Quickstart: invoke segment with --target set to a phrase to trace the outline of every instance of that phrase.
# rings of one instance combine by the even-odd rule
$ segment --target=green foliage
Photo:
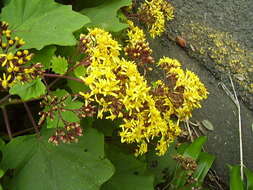
[[[54,56],[53,56],[51,60],[51,67],[54,72],[58,74],[65,74],[68,68],[68,63],[66,59],[66,58],[59,56],[58,57]]]
[[[56,47],[54,46],[47,46],[42,49],[40,50],[35,50],[32,52],[36,55],[32,58],[32,62],[35,63],[40,63],[42,64],[44,69],[49,69],[50,67],[51,60],[55,53],[56,49]]]
[[[201,152],[202,147],[205,142],[206,142],[207,138],[202,136],[202,137],[197,138],[194,142],[187,146],[183,145],[183,151],[182,155],[186,158],[194,159],[197,163],[197,167],[193,174],[192,173],[193,178],[196,178],[196,183],[191,183],[193,184],[186,185],[186,183],[189,177],[188,173],[190,173],[188,171],[184,169],[178,164],[172,179],[171,184],[171,189],[175,189],[176,190],[182,188],[189,190],[193,187],[198,187],[202,185],[205,177],[207,173],[211,167],[215,157],[207,153]]]
[[[173,156],[177,154],[177,151],[175,147],[175,143],[171,144],[168,151],[165,155],[161,156],[157,156],[155,153],[155,151],[152,152],[148,152],[147,157],[147,161],[149,169],[155,176],[155,185],[157,185],[161,183],[165,183],[168,176],[172,176],[173,175],[173,171],[175,171],[177,162],[173,159]]]
[[[114,169],[110,161],[104,158],[104,142],[103,135],[95,130],[91,128],[86,130],[84,136],[80,138],[80,142],[75,144],[64,144],[57,146],[48,143],[47,141],[52,131],[50,130],[44,132],[41,137],[38,138],[33,135],[18,137],[11,141],[4,150],[4,155],[2,165],[5,169],[15,169],[14,175],[9,186],[10,189],[15,190],[33,189],[40,190],[81,190],[85,189],[90,190],[98,190],[102,184],[112,176]]]
[[[105,0],[104,3],[95,7],[82,9],[81,13],[82,13],[86,15],[91,19],[91,23],[85,26],[89,27],[94,26],[98,27],[103,28],[108,31],[117,32],[122,30],[125,29],[128,25],[124,23],[121,23],[117,17],[117,13],[120,8],[124,6],[128,6],[131,4],[131,0]]]
[[[241,190],[245,189],[243,187],[243,183],[241,179],[240,172],[240,166],[229,166],[230,174],[229,172],[230,180],[230,190]]]
[[[193,175],[194,178],[197,179],[198,182],[202,184],[203,183],[206,176],[213,163],[213,162],[215,159],[215,157],[214,156],[210,154],[205,152],[201,152],[199,155],[198,160],[198,166],[194,174]]]
[[[86,72],[86,68],[85,67],[81,65],[82,66],[79,66],[74,69],[74,73],[76,77],[85,76]]]
[[[78,80],[81,76],[86,76],[88,72],[85,66],[81,64],[88,56],[80,53],[80,46],[76,45],[76,40],[73,33],[80,29],[86,31],[88,27],[100,27],[108,31],[117,32],[124,30],[128,25],[119,21],[126,18],[119,8],[131,5],[131,0],[78,0],[74,1],[62,0],[56,0],[61,3],[73,3],[73,9],[78,10],[82,9],[80,13],[72,11],[72,7],[56,3],[52,0],[5,0],[5,5],[0,16],[1,20],[9,22],[13,35],[21,37],[27,42],[24,48],[34,48],[28,51],[34,53],[31,63],[42,63],[43,71],[39,76],[43,76],[43,72],[59,74],[66,78],[60,82],[44,75],[43,81],[39,77],[29,82],[15,84],[9,91],[10,95],[17,95],[21,98],[20,102],[35,99],[42,98],[41,104],[48,97],[62,100],[61,105],[44,104],[44,109],[37,106],[31,108],[45,114],[43,120],[45,124],[40,123],[37,115],[34,116],[33,126],[40,129],[40,136],[34,135],[27,135],[16,137],[6,145],[4,141],[0,139],[0,150],[2,154],[0,177],[5,189],[18,190],[99,190],[151,190],[162,184],[169,185],[170,189],[182,189],[189,190],[193,187],[198,187],[202,186],[205,178],[214,160],[214,156],[201,151],[202,147],[206,141],[207,137],[200,137],[190,144],[186,143],[176,148],[176,143],[170,145],[169,151],[163,156],[157,156],[154,151],[142,157],[135,157],[132,153],[135,147],[116,143],[120,141],[118,136],[119,126],[122,122],[121,120],[107,120],[89,116],[81,119],[76,110],[85,112],[86,105],[84,100],[78,96],[80,92],[85,92],[90,89],[83,82]],[[80,123],[84,131],[84,136],[78,137],[79,143],[66,144],[62,143],[57,146],[48,142],[49,138],[53,136],[58,130],[73,122]],[[247,184],[240,179],[240,166],[230,166],[230,190],[253,189],[253,172],[246,168],[244,170]],[[189,173],[173,157],[178,154],[191,159],[198,164],[191,176],[198,181],[188,185]],[[120,42],[123,34],[117,33]],[[27,127],[19,126],[21,130],[27,130]],[[75,80],[69,80],[72,76]],[[8,54],[10,60],[16,60],[11,58]],[[53,85],[44,86],[53,83]],[[50,111],[51,115],[47,115]]]
[[[231,166],[229,164],[229,168],[230,186],[230,190],[252,190],[253,188],[253,173],[250,169],[246,168],[242,169],[244,170],[245,177],[246,175],[246,180],[242,182],[240,170],[240,166],[239,165]]]
[[[83,83],[80,83],[76,81],[70,80],[68,80],[66,85],[72,92],[72,93],[76,94],[80,92],[81,91],[85,92],[86,91],[90,88]],[[73,76],[72,74],[69,75]]]
[[[197,139],[191,144],[186,148],[183,154],[185,157],[189,157],[195,160],[197,159],[201,151],[202,147],[206,141],[207,139],[207,137],[203,136],[202,136]]]
[[[30,82],[22,83],[21,82],[17,83],[13,86],[10,89],[9,93],[13,95],[17,95],[21,97],[22,100],[26,101],[34,98],[38,98],[46,93],[46,89],[45,85],[42,82],[40,78],[38,78]]]
[[[81,27],[89,22],[89,19],[85,16],[75,12],[71,10],[70,6],[61,5],[56,3],[52,0],[12,0],[2,9],[1,20],[5,21],[9,23],[13,31],[14,35],[21,37],[27,42],[24,48],[31,48],[42,49],[44,46],[53,44],[62,45],[74,45],[76,42],[72,34],[75,31],[81,28]]]
[[[106,152],[108,157],[112,162],[116,169],[115,173],[110,180],[105,183],[102,187],[102,190],[119,190],[117,189],[126,190],[152,190],[154,189],[153,184],[154,180],[154,176],[150,174],[147,170],[146,165],[146,163],[139,160],[134,157],[133,155],[124,153],[122,151],[120,148],[112,145],[108,146],[107,145],[107,150]]]
[[[253,173],[250,169],[246,168],[244,168],[244,172],[247,180],[247,190],[253,190]]]

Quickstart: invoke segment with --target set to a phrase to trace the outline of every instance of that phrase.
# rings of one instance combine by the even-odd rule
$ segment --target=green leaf
[[[13,95],[17,95],[21,97],[21,99],[25,101],[29,100],[33,98],[38,98],[46,93],[46,88],[44,84],[42,82],[40,78],[38,78],[30,82],[22,83],[21,82],[17,83],[13,86],[10,88],[9,93]]]
[[[2,151],[3,147],[4,149],[5,143],[4,141],[1,137],[0,139],[0,151]]]
[[[196,160],[198,157],[201,151],[203,144],[206,142],[207,138],[208,137],[202,136],[198,138],[195,141],[189,145],[184,152],[183,156],[192,158],[192,159]]]
[[[165,182],[167,177],[172,175],[176,168],[176,166],[177,162],[173,158],[173,156],[177,153],[175,147],[175,143],[171,143],[173,144],[170,144],[169,149],[164,156],[157,156],[155,151],[149,151],[147,154],[147,161],[149,169],[155,176],[155,185]]]
[[[87,68],[86,70],[86,67],[81,65],[82,66],[78,66],[78,67],[74,69],[74,73],[76,77],[85,76]]]
[[[69,87],[72,92],[72,93],[76,94],[80,92],[85,92],[89,90],[89,87],[83,83],[78,82],[73,80],[67,80],[67,87]],[[77,75],[74,76],[74,73],[71,73],[68,75],[76,77],[75,76]]]
[[[113,175],[114,170],[113,166],[108,159],[104,158],[104,138],[102,134],[91,128],[85,131],[84,136],[79,139],[79,143],[63,144],[56,146],[47,142],[48,138],[52,134],[52,130],[46,130],[39,139],[34,136],[26,136],[18,137],[11,141],[6,147],[4,151],[2,165],[7,169],[15,169],[14,176],[11,180],[9,189],[16,190],[31,190],[29,189],[43,190],[99,190],[101,185]]]
[[[203,183],[205,177],[212,165],[214,160],[215,160],[215,157],[212,155],[205,152],[201,152],[199,155],[197,165],[198,165],[196,170],[195,171],[193,175],[194,178],[197,179],[198,182]]]
[[[116,171],[112,178],[103,185],[101,189],[104,190],[153,190],[154,188],[153,184],[154,178],[154,176],[149,174],[146,169],[146,165],[145,163],[140,161],[135,157],[131,154],[127,154],[122,152],[122,149],[113,145],[108,145],[106,148],[107,155],[115,167]]]
[[[114,121],[106,119],[96,119],[93,123],[93,127],[94,127],[100,131],[106,136],[113,136],[113,132],[115,132],[115,129],[119,128],[119,126],[121,123],[121,121],[119,120],[114,120]]]
[[[54,54],[55,54],[56,48],[55,46],[48,46],[38,51],[38,50],[31,51],[35,54],[34,55],[31,61],[31,62],[36,63],[41,63],[44,67],[44,69],[49,69],[50,67],[51,60]]]
[[[72,33],[80,28],[89,22],[89,19],[85,16],[71,10],[71,6],[62,5],[54,2],[53,0],[11,0],[2,10],[1,19],[9,23],[10,24],[10,28],[13,32],[13,35],[23,38],[26,42],[26,45],[22,48],[31,48],[42,49],[44,46],[53,44],[60,45],[75,45],[76,41]]]
[[[4,175],[5,173],[1,168],[0,170],[0,177],[1,179]]]
[[[58,74],[65,74],[68,68],[68,62],[64,57],[58,56],[59,57],[54,56],[53,58],[52,56],[51,63],[51,67],[54,72]]]
[[[200,161],[201,166],[199,166],[199,167],[196,174],[195,174],[201,181],[205,176],[207,171],[208,171],[207,167],[208,168],[212,158],[206,155],[201,153],[201,147],[202,149],[203,144],[206,142],[207,138],[203,136],[200,137],[195,140],[195,141],[188,145],[189,144],[183,144],[182,147],[181,146],[179,150],[181,155],[182,153],[184,157],[188,157],[192,159],[197,160],[200,154],[201,155],[202,154],[203,158],[202,163]],[[171,187],[175,189],[179,189],[183,187],[185,187],[185,183],[186,183],[189,176],[187,175],[187,171],[185,170],[178,164],[176,169],[175,173],[171,182]],[[206,164],[205,162],[206,160]]]
[[[117,17],[117,13],[120,8],[124,6],[128,6],[131,4],[131,0],[106,0],[104,3],[95,7],[82,9],[81,13],[82,13],[86,15],[91,19],[91,23],[85,26],[90,27],[99,27],[112,32],[117,32],[122,30],[128,27],[128,25],[124,23],[121,23]]]
[[[230,170],[229,174],[230,178],[230,190],[241,190],[245,189],[243,187],[243,183],[241,179],[240,172],[240,166],[229,166],[229,170]]]
[[[179,189],[185,186],[185,182],[186,183],[189,176],[188,176],[186,171],[180,167],[178,166],[173,176],[173,180],[172,178],[170,186],[173,189]]]
[[[244,168],[244,172],[247,179],[247,190],[253,190],[253,172],[247,168]]]
[[[70,122],[80,122],[80,118],[77,116],[75,112],[69,110],[63,111],[57,110],[53,112],[54,116],[54,119],[50,119],[49,115],[46,119],[47,123],[47,128],[65,127],[63,126],[65,126],[64,122],[61,120],[61,116],[65,121]],[[83,103],[79,101],[75,100],[74,100],[69,96],[64,101],[65,106],[62,108],[67,109],[78,109],[82,107],[83,105]],[[59,97],[59,98],[65,96],[65,95],[69,95],[68,92],[64,90],[57,89],[55,92],[52,92],[52,95]],[[44,110],[45,112],[51,108],[50,105],[48,106],[46,106]]]
[[[105,1],[106,0],[84,0],[86,1],[80,0],[75,0],[74,4],[73,5],[73,9],[79,11],[83,9],[84,8],[92,7],[97,6]]]

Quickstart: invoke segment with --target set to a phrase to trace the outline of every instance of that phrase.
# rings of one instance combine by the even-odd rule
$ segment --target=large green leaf
[[[4,150],[2,165],[5,169],[14,169],[14,175],[9,185],[9,189],[16,190],[30,190],[34,189],[39,190],[96,190],[100,189],[100,186],[112,176],[114,171],[113,165],[104,156],[104,138],[102,134],[97,132],[95,129],[89,128],[85,132],[83,137],[80,137],[80,142],[72,144],[62,144],[58,146],[53,145],[47,142],[49,135],[52,134],[52,130],[48,130],[39,138],[32,136],[27,136],[17,137],[8,144]]]
[[[103,3],[105,0],[84,0],[86,1],[80,0],[75,0],[75,1],[73,5],[73,9],[77,11],[79,11],[85,8],[88,8],[97,6]],[[67,1],[69,0],[64,0]]]
[[[121,23],[117,17],[117,13],[120,8],[124,6],[128,6],[131,4],[131,0],[106,0],[104,3],[95,7],[82,9],[84,10],[80,12],[86,15],[91,19],[91,23],[85,26],[91,27],[92,26],[100,27],[106,30],[112,31],[113,32],[117,32],[121,30],[126,28],[128,25],[124,23]]]
[[[153,184],[154,180],[154,176],[147,173],[146,168],[146,164],[140,161],[135,157],[131,154],[129,154],[123,153],[121,149],[115,146],[111,145],[107,147],[107,155],[108,157],[112,162],[116,169],[116,171],[112,178],[102,186],[102,190],[152,190],[154,189]]]
[[[76,41],[72,33],[80,28],[89,22],[89,19],[85,16],[71,10],[71,6],[62,5],[54,2],[53,0],[11,0],[2,10],[1,19],[9,23],[10,24],[10,28],[13,32],[13,34],[22,38],[27,42],[24,48],[33,48],[40,49],[47,45],[53,44],[62,45],[74,45]]]
[[[13,95],[17,95],[21,97],[22,100],[26,101],[33,98],[38,98],[46,93],[46,88],[44,84],[42,82],[40,78],[38,78],[30,82],[22,83],[17,83],[13,86],[10,88],[9,93]]]
[[[243,183],[241,179],[240,172],[240,166],[229,166],[229,170],[230,170],[229,174],[230,178],[230,190],[244,190],[243,185]]]

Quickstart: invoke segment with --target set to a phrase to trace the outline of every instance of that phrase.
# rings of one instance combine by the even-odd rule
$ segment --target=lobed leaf
[[[99,190],[101,185],[113,175],[114,170],[113,166],[108,159],[104,158],[104,138],[102,134],[91,128],[90,128],[85,131],[85,135],[80,138],[80,143],[68,144],[63,144],[56,146],[47,142],[52,130],[46,130],[39,139],[33,135],[18,137],[11,141],[4,150],[2,165],[5,169],[15,169],[14,175],[10,183],[10,189],[15,190],[35,189],[40,190]]]
[[[26,101],[34,98],[38,98],[46,93],[46,88],[44,84],[42,82],[40,78],[38,78],[30,82],[27,82],[23,83],[19,82],[14,85],[10,88],[9,93],[13,95],[17,95],[21,97],[22,100]]]
[[[45,46],[53,44],[60,45],[75,45],[76,41],[72,33],[80,28],[89,22],[89,18],[85,16],[71,10],[71,6],[62,5],[54,2],[53,0],[11,0],[2,10],[1,16],[1,20],[8,22],[10,24],[10,28],[13,32],[14,35],[22,38],[26,41],[26,45],[22,47],[27,49],[34,48],[40,50]]]
[[[51,67],[54,72],[58,74],[65,74],[68,68],[68,64],[67,60],[64,57],[58,56],[59,57],[53,56],[51,60]]]
[[[122,30],[128,27],[128,25],[124,23],[121,23],[117,17],[117,13],[120,8],[122,7],[131,5],[131,0],[105,0],[104,3],[95,7],[82,9],[81,13],[82,13],[86,15],[91,19],[91,23],[86,25],[88,27],[99,27],[112,32],[117,32]]]

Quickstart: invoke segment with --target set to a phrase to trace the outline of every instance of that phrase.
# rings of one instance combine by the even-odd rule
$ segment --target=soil
[[[230,98],[221,87],[221,82],[232,91],[229,75],[232,77],[239,97],[241,109],[243,145],[244,165],[253,170],[253,132],[252,128],[253,120],[253,34],[253,3],[248,0],[214,0],[210,1],[198,0],[193,1],[185,0],[174,0],[171,1],[175,8],[175,19],[167,24],[167,29],[165,33],[162,37],[150,41],[156,60],[163,56],[167,56],[178,59],[183,65],[183,67],[195,72],[206,86],[210,94],[207,100],[203,103],[203,107],[195,111],[191,120],[194,122],[200,122],[207,119],[213,124],[214,130],[206,133],[208,140],[206,147],[207,152],[214,154],[216,158],[213,168],[221,179],[228,185],[229,179],[228,164],[233,165],[240,163],[239,146],[238,114],[237,108]],[[183,37],[188,45],[184,48],[179,47],[175,40],[177,36]],[[150,77],[153,79],[160,79],[161,75],[160,71],[155,71]]]

